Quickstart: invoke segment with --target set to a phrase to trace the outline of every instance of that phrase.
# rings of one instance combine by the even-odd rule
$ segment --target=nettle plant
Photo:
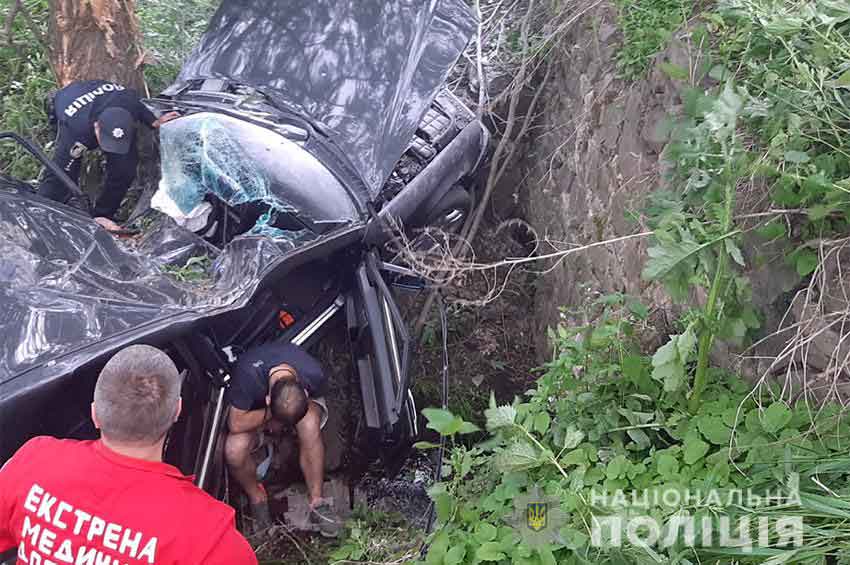
[[[596,563],[697,563],[701,560],[755,562],[766,559],[764,552],[745,555],[737,548],[702,547],[678,538],[671,544],[653,547],[594,542],[594,525],[604,516],[647,516],[664,525],[683,513],[716,521],[722,516],[801,515],[812,523],[804,537],[813,558],[850,545],[850,533],[843,526],[850,518],[850,504],[832,495],[850,493],[847,477],[850,461],[846,456],[850,430],[838,407],[828,407],[816,415],[803,405],[791,407],[780,401],[760,401],[740,380],[714,369],[696,414],[689,411],[684,390],[668,391],[653,376],[652,357],[642,354],[638,338],[646,310],[620,295],[603,299],[604,313],[592,327],[559,330],[551,335],[556,354],[532,390],[509,405],[499,405],[493,397],[485,413],[487,438],[470,448],[463,439],[482,432],[445,410],[426,410],[429,426],[446,437],[450,447],[443,481],[431,488],[438,519],[425,562],[432,565],[495,563],[545,564]],[[681,504],[667,504],[662,498],[643,508],[632,508],[603,495],[607,493],[673,489],[682,492],[728,492],[732,489],[751,489],[759,493],[786,488],[790,471],[799,473],[800,503],[792,508],[728,506],[725,494],[714,501],[681,498]],[[554,525],[549,543],[531,547],[514,520],[517,504],[534,491],[556,503],[565,520]],[[792,556],[789,550],[767,548],[768,556]]]
[[[684,94],[684,118],[676,127],[666,153],[672,172],[668,185],[676,191],[655,195],[647,214],[656,234],[643,275],[648,279],[662,281],[675,300],[697,299],[703,306],[692,310],[684,321],[684,330],[655,353],[653,375],[670,392],[688,385],[689,368],[694,360],[690,411],[697,411],[707,381],[709,354],[718,337],[740,345],[759,324],[758,314],[750,305],[750,285],[741,272],[745,264],[741,246],[742,229],[737,228],[734,214],[738,190],[767,186],[768,199],[775,214],[756,230],[766,240],[786,242],[786,259],[802,277],[809,275],[818,267],[818,243],[847,231],[850,208],[850,41],[850,3],[824,0],[801,3],[788,0],[724,0],[716,13],[705,15],[706,27],[695,35],[717,37],[713,51],[705,56],[710,77],[726,81],[717,93],[690,87]]]
[[[693,308],[685,319],[685,329],[674,336],[653,355],[653,377],[662,383],[666,392],[678,391],[687,385],[688,366],[696,356],[690,411],[697,412],[707,381],[709,355],[716,337],[742,342],[748,331],[759,327],[758,315],[750,305],[750,282],[736,270],[746,264],[740,246],[741,231],[733,225],[737,184],[750,168],[749,154],[742,147],[737,130],[739,117],[744,110],[744,99],[730,82],[717,97],[694,95],[685,108],[690,117],[674,131],[674,141],[669,148],[668,157],[675,165],[671,186],[681,186],[681,192],[656,194],[647,214],[654,229],[654,242],[648,251],[649,258],[643,272],[645,278],[663,282],[673,298],[684,302],[700,289],[706,292],[703,308]]]

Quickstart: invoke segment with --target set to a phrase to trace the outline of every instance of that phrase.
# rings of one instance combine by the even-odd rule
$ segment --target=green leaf
[[[414,443],[413,448],[420,450],[425,450],[439,448],[441,445],[431,442],[425,441],[422,441]]]
[[[715,102],[713,106],[712,111],[707,114],[705,120],[707,125],[715,134],[715,139],[719,141],[723,141],[730,137],[734,131],[736,126],[738,114],[743,107],[743,100],[729,81],[725,87],[722,93]]]
[[[642,273],[642,277],[649,280],[658,280],[662,279],[668,275],[682,263],[701,250],[704,247],[694,241],[681,241],[675,244],[660,244],[650,247],[647,252],[649,256]]]
[[[428,421],[427,427],[443,435],[449,436],[457,433],[460,429],[463,421],[456,417],[450,412],[446,410],[434,408],[425,408],[422,412]]]
[[[444,565],[457,565],[463,562],[464,558],[466,555],[466,547],[462,545],[455,545],[447,552],[445,556],[443,561]]]
[[[491,524],[484,522],[480,522],[477,526],[475,530],[474,536],[476,540],[482,543],[494,540],[496,537],[498,532],[496,527]]]
[[[791,163],[798,164],[803,164],[808,163],[810,159],[809,155],[805,152],[798,151],[794,150],[790,150],[785,152],[784,157],[785,160]]]
[[[501,550],[501,544],[494,542],[488,542],[481,545],[476,551],[475,557],[481,561],[500,561],[506,558],[506,556]]]
[[[684,443],[684,451],[683,456],[686,464],[691,465],[703,458],[710,448],[709,444],[701,440],[697,434],[689,433],[686,437]]]
[[[548,430],[551,422],[551,418],[548,412],[543,411],[537,414],[534,418],[533,428],[537,433],[541,434],[545,434]]]
[[[814,251],[807,249],[803,249],[795,254],[794,262],[797,273],[801,276],[807,276],[816,270],[819,263],[818,255]]]
[[[646,319],[649,313],[649,308],[640,302],[636,301],[631,301],[628,305],[629,311],[637,318],[641,320]]]
[[[680,336],[672,336],[668,342],[656,351],[652,359],[653,370],[652,377],[656,380],[663,383],[665,391],[672,392],[678,390],[683,386],[685,378],[684,362],[682,356],[683,352],[687,357],[693,349],[697,338],[690,327]]]
[[[709,77],[716,81],[721,82],[726,81],[732,74],[723,65],[717,64],[712,67],[709,72]]]
[[[631,429],[626,431],[627,434],[634,443],[641,449],[645,449],[651,447],[651,441],[648,435],[641,429]]]
[[[679,353],[676,342],[675,335],[670,340],[656,351],[652,358],[652,366],[657,367],[677,361]]]
[[[781,221],[776,220],[770,222],[756,231],[763,239],[771,240],[782,237],[786,235],[786,229],[785,224]]]
[[[564,438],[564,449],[573,449],[579,445],[585,436],[584,432],[577,429],[571,425],[567,429]]]
[[[668,392],[674,392],[681,389],[685,380],[685,373],[684,366],[678,363],[668,363],[654,368],[652,374],[653,378],[663,383],[664,390]]]
[[[552,550],[547,547],[543,546],[538,548],[537,550],[540,557],[540,561],[542,565],[557,565],[557,563],[552,551]]]
[[[565,544],[569,549],[576,550],[582,548],[590,541],[588,536],[583,531],[567,526],[560,529],[559,533]]]
[[[630,380],[634,384],[639,385],[643,382],[645,373],[644,370],[644,357],[637,355],[630,355],[623,358],[621,365],[621,369],[623,376]]]
[[[476,425],[470,422],[463,421],[461,425],[458,433],[463,434],[468,434],[478,432],[480,431],[480,428]]]
[[[668,453],[662,453],[657,460],[658,471],[661,476],[666,478],[670,478],[678,472],[679,468],[679,463],[676,458]]]
[[[689,326],[684,333],[676,337],[676,343],[680,361],[683,363],[687,362],[696,345],[697,338],[693,330],[693,326]]]
[[[455,500],[449,493],[442,493],[433,497],[436,511],[438,519],[442,522],[447,522],[453,513],[455,506]]]
[[[791,411],[785,403],[781,402],[773,402],[764,412],[761,422],[765,430],[770,433],[775,433],[783,429],[790,421],[793,415]]]
[[[516,410],[512,405],[497,406],[494,395],[491,391],[490,407],[485,411],[486,427],[488,431],[493,431],[505,427],[513,425],[515,422],[517,414]]]
[[[606,476],[610,479],[616,479],[625,476],[629,463],[624,455],[618,455],[609,462],[606,468]]]
[[[444,561],[444,556],[448,549],[449,537],[445,531],[441,531],[434,539],[431,543],[426,560],[427,565],[441,565]]]
[[[724,424],[722,418],[718,416],[701,416],[697,421],[698,428],[700,432],[707,440],[716,445],[727,445],[731,437],[731,429]]]
[[[542,464],[538,451],[535,447],[524,441],[516,440],[507,447],[498,452],[496,459],[496,464],[499,469],[506,472],[520,471],[535,468]]]
[[[730,238],[725,240],[725,245],[726,251],[739,266],[745,266],[745,262],[741,250],[733,240]]]
[[[667,62],[659,64],[659,69],[672,79],[683,81],[689,81],[690,77],[690,74],[688,70],[680,66]]]
[[[561,464],[564,466],[575,465],[583,465],[588,462],[588,458],[586,452],[582,449],[576,449],[566,454],[561,460]]]

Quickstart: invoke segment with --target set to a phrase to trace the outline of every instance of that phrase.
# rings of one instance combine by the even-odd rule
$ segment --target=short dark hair
[[[159,349],[145,345],[135,345],[123,349],[110,359],[101,371],[94,392],[95,415],[103,435],[108,439],[118,441],[154,444],[164,436],[173,424],[180,396],[181,377],[173,361]]]
[[[270,408],[272,416],[278,420],[293,425],[297,424],[306,414],[308,409],[308,401],[306,392],[302,385],[291,381],[277,380],[272,386],[270,393]]]

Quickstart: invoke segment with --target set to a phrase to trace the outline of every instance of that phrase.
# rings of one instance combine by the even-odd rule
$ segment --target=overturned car
[[[411,347],[406,324],[394,299],[398,287],[412,285],[405,267],[391,264],[385,248],[391,226],[411,231],[429,225],[456,227],[470,211],[476,176],[486,152],[488,133],[464,104],[445,89],[448,74],[465,47],[477,22],[462,0],[417,3],[376,0],[263,2],[259,0],[224,1],[174,84],[148,105],[182,115],[161,128],[162,181],[151,203],[159,212],[137,240],[117,240],[79,210],[37,197],[27,183],[0,176],[0,464],[31,436],[42,434],[81,438],[97,437],[87,415],[98,369],[120,348],[143,342],[164,348],[184,373],[184,412],[168,440],[166,458],[216,496],[224,497],[226,478],[220,456],[229,368],[241,351],[271,340],[285,340],[311,349],[332,331],[345,337],[351,369],[347,378],[359,401],[355,438],[364,458],[397,464],[417,432],[417,412],[408,382]],[[207,265],[201,281],[174,275],[194,263]],[[44,153],[25,144],[48,167]]]

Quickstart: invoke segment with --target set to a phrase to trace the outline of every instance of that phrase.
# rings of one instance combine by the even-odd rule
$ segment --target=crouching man
[[[267,494],[257,477],[257,466],[251,454],[257,445],[260,431],[274,432],[285,426],[294,427],[299,443],[299,462],[308,489],[311,522],[318,525],[320,533],[327,537],[337,536],[342,526],[330,500],[323,497],[325,451],[321,431],[327,421],[327,407],[321,395],[326,379],[320,363],[299,347],[288,343],[271,343],[250,350],[240,356],[233,371],[228,397],[231,406],[228,419],[229,434],[225,446],[225,456],[232,475],[242,487],[248,497],[256,527],[262,529],[272,525]]]
[[[167,432],[179,416],[181,408],[181,378],[173,362],[162,352],[150,346],[138,345],[123,349],[108,362],[98,377],[91,414],[102,439],[95,441],[60,440],[41,436],[29,441],[0,469],[0,554],[17,547],[19,564],[86,563],[229,565],[257,565],[257,559],[248,543],[235,528],[235,511],[196,487],[191,479],[161,460]]]

